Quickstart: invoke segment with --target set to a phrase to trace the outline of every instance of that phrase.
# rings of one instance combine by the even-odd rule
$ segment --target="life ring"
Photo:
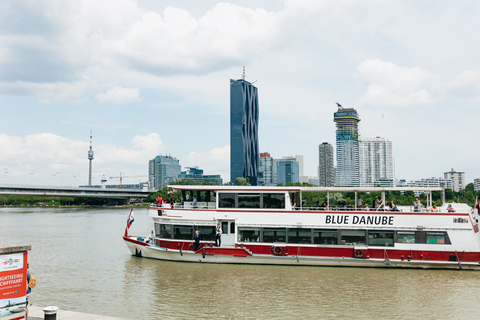
[[[354,252],[354,257],[359,258],[363,257],[363,250],[359,249],[355,249]]]
[[[271,253],[274,255],[282,255],[284,254],[283,249],[282,247],[274,246],[272,246],[271,249]]]

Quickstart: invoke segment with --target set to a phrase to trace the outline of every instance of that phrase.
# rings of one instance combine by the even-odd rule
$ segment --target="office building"
[[[258,128],[259,115],[258,94],[257,88],[247,81],[244,79],[234,80],[230,79],[230,162],[230,179],[234,184],[237,177],[249,178],[250,185],[257,185],[259,162],[259,151]]]
[[[282,159],[274,159],[274,163],[276,167],[277,177],[277,184],[297,183],[299,182],[299,164],[294,157],[282,157]]]
[[[334,164],[334,157],[333,146],[326,142],[319,145],[319,155],[318,178],[318,185],[324,187],[330,187],[334,186],[334,175],[335,171]]]
[[[461,191],[465,189],[465,172],[456,172],[452,167],[451,171],[447,172],[444,173],[444,178],[452,180],[453,186],[453,191],[457,192]]]
[[[308,181],[309,177],[304,175],[304,160],[303,155],[296,155],[295,158],[299,165],[299,182],[302,183],[308,183]]]
[[[260,153],[259,164],[258,181],[258,185],[263,185],[267,186],[276,185],[276,167],[274,164],[274,160],[268,152],[263,152],[265,153]]]
[[[158,155],[153,159],[149,161],[149,180],[150,188],[155,190],[164,188],[168,183],[170,181],[176,181],[181,171],[181,167],[179,163],[179,160],[173,157],[169,156]]]
[[[359,116],[355,109],[351,108],[344,108],[338,104],[338,110],[334,114],[334,121],[336,125],[336,160],[337,162],[335,180],[335,185],[339,186],[354,187],[359,186],[359,167],[358,122],[360,121]]]
[[[196,183],[201,184],[206,182],[207,183],[212,183],[218,185],[222,185],[223,181],[220,175],[206,175],[203,173],[203,169],[199,169],[199,167],[186,167],[187,170],[180,173],[178,177],[179,180],[192,180]]]
[[[476,192],[480,191],[480,178],[475,178],[474,181],[474,191]]]
[[[390,187],[394,187],[394,171],[393,148],[392,141],[386,139],[382,137],[373,137],[371,138],[364,138],[359,141],[359,163],[360,185],[362,187],[373,187],[377,186]]]

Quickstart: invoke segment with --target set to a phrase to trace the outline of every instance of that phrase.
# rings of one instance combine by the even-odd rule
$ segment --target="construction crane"
[[[121,174],[117,177],[108,177],[111,179],[120,179],[120,183],[119,187],[122,188],[122,179],[125,178],[131,178],[144,177],[148,177],[153,175],[146,175],[130,176],[122,176],[122,173],[119,173]]]

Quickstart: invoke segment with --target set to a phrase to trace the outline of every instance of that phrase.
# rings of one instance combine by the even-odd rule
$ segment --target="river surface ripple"
[[[30,298],[33,304],[39,306],[55,305],[62,309],[133,319],[183,319],[187,318],[208,319],[290,319],[294,318],[311,319],[479,319],[478,311],[480,271],[453,271],[275,266],[225,265],[167,262],[131,256],[121,237],[124,232],[129,209],[18,208],[0,208],[0,244],[30,244],[29,260],[31,273],[37,277],[37,285]],[[145,236],[153,229],[146,209],[135,209],[135,220],[130,233]]]

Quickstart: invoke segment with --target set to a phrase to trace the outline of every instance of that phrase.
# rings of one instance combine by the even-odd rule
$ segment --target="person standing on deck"
[[[361,195],[358,195],[356,203],[356,207],[358,208],[362,208],[363,204],[363,199],[359,196]]]
[[[222,246],[221,245],[221,240],[222,230],[220,226],[220,223],[217,223],[215,239],[215,245],[218,247]]]
[[[200,249],[200,244],[201,238],[202,238],[200,233],[199,230],[197,230],[195,231],[194,240],[194,251],[196,251]]]
[[[197,207],[197,200],[195,196],[193,196],[192,206],[193,208]]]

